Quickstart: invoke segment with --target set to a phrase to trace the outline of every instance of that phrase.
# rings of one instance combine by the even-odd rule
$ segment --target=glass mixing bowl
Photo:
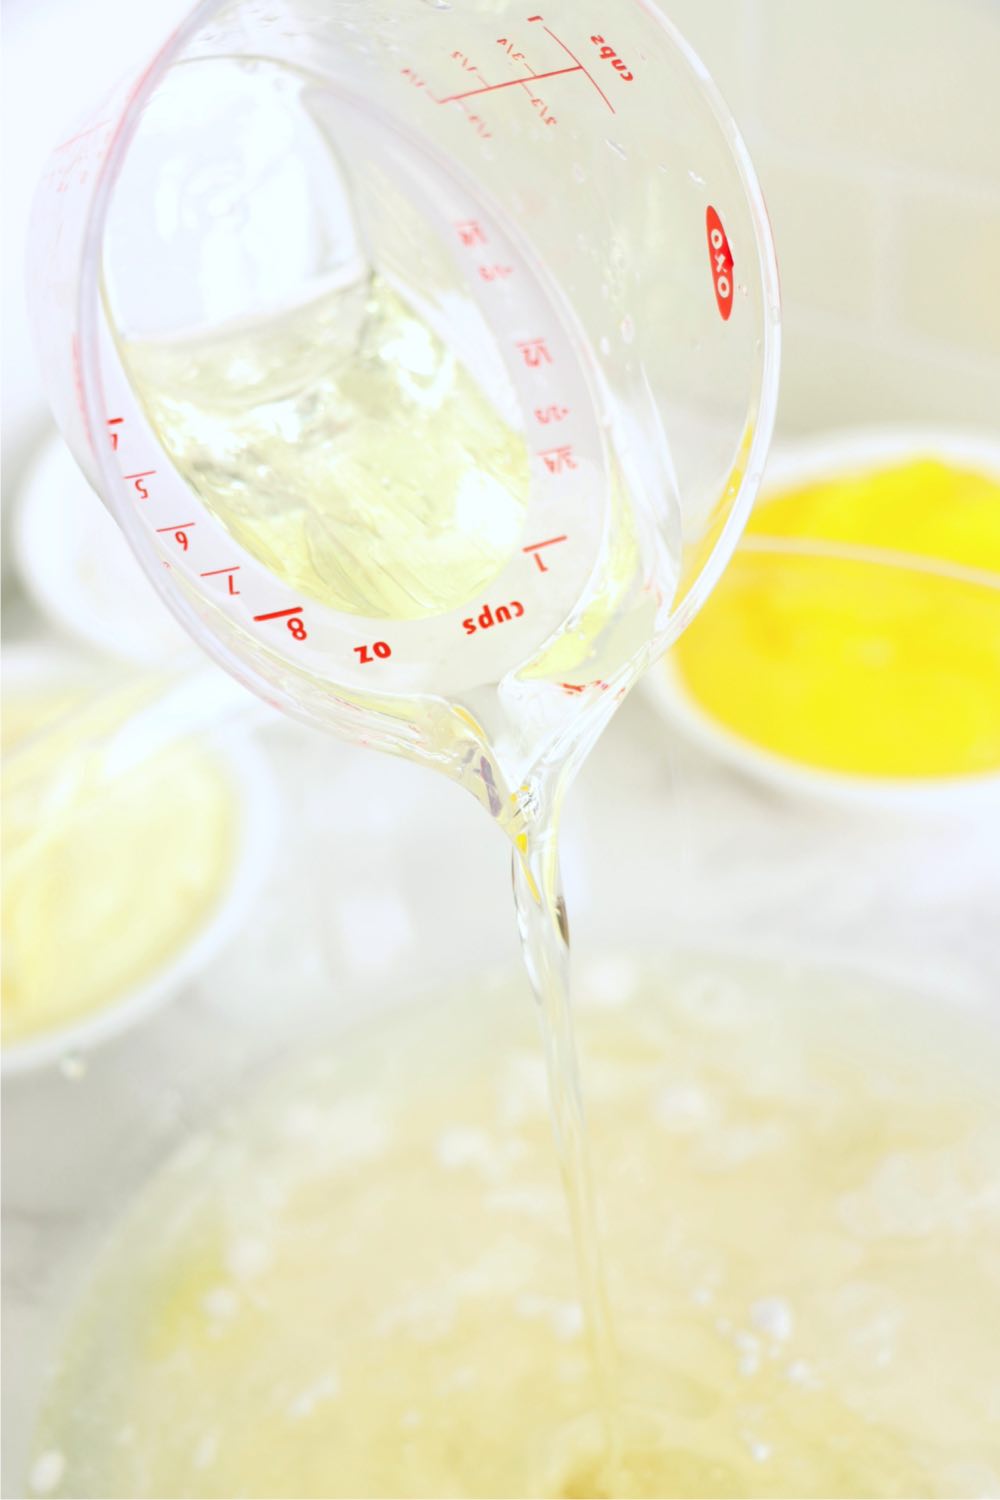
[[[470,992],[498,965],[512,973],[530,1011],[528,981],[520,977],[506,842],[488,830],[473,800],[458,798],[446,781],[280,721],[258,732],[284,793],[284,828],[263,895],[240,936],[173,1004],[94,1051],[10,1081],[5,1095],[5,1339],[12,1378],[4,1410],[5,1493],[23,1493],[30,1441],[49,1365],[99,1246],[137,1190],[168,1154],[215,1116],[226,1099],[253,1089],[284,1061],[393,1006],[417,1008],[432,994],[468,981]],[[635,956],[691,949],[769,953],[790,964],[812,957],[887,975],[937,995],[958,1029],[975,1010],[1000,1028],[1000,953],[994,920],[1000,905],[1000,860],[995,804],[984,798],[971,808],[837,806],[754,781],[681,739],[669,739],[650,703],[632,698],[599,745],[567,807],[566,880],[576,965],[584,973],[603,955]],[[594,1104],[591,1131],[600,1132],[600,1106]]]

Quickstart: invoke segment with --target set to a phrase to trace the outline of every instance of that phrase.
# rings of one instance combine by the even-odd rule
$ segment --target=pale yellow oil
[[[674,959],[668,968],[605,960],[583,974],[578,1007],[584,1081],[620,1352],[620,1446],[609,1456],[599,1420],[551,1134],[545,1073],[524,995],[508,980],[363,1028],[240,1097],[222,1125],[185,1146],[148,1187],[110,1245],[73,1329],[33,1458],[35,1490],[69,1496],[986,1496],[1000,1494],[1000,1405],[996,1331],[1000,1324],[1000,1128],[997,1027],[881,979],[786,961]]]
[[[379,618],[407,619],[444,612],[474,597],[500,571],[517,546],[528,504],[529,472],[525,442],[425,317],[377,275],[280,314],[212,334],[121,345],[127,367],[158,435],[178,470],[244,548],[292,588],[341,611]]]

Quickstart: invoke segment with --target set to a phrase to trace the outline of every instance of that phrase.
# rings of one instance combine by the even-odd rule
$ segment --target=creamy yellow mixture
[[[209,752],[182,743],[120,773],[109,759],[114,733],[143,702],[145,693],[107,693],[94,700],[67,686],[61,692],[8,694],[4,712],[2,928],[3,1043],[18,1043],[78,1022],[109,1005],[168,961],[210,918],[231,875],[235,846],[235,794],[219,761]]]
[[[1000,1494],[1000,1124],[997,1027],[879,980],[788,962],[689,959],[640,974],[626,961],[594,965],[579,988],[583,1075],[621,1362],[619,1451],[604,1449],[552,1142],[543,1064],[523,985],[487,985],[348,1036],[238,1100],[222,1125],[187,1144],[150,1185],[111,1243],[77,1318],[41,1426],[32,1468],[34,1491],[71,1496],[978,1496]]]

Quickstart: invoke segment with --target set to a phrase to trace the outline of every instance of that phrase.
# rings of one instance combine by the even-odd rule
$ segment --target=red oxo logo
[[[706,216],[706,225],[710,262],[716,299],[720,315],[725,322],[730,318],[733,304],[733,258],[728,239],[719,216],[714,207],[708,206]]]

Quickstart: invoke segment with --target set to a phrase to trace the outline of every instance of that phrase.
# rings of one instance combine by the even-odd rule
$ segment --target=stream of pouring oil
[[[528,462],[523,439],[506,424],[450,351],[398,293],[374,276],[369,284],[332,294],[295,321],[286,317],[217,338],[123,344],[122,352],[150,419],[176,466],[243,546],[286,581],[335,608],[388,618],[432,612],[476,593],[504,560],[485,538],[456,529],[451,507],[469,477],[487,475],[520,513],[527,502]],[[570,989],[568,927],[559,874],[558,817],[566,780],[566,761],[539,778],[529,815],[507,831],[514,841],[514,890],[524,958],[538,1004],[555,1140],[573,1238],[583,1313],[593,1359],[595,1394],[612,1470],[618,1443],[618,1360],[598,1223],[574,1033]],[[612,605],[605,600],[596,612],[603,624]]]

